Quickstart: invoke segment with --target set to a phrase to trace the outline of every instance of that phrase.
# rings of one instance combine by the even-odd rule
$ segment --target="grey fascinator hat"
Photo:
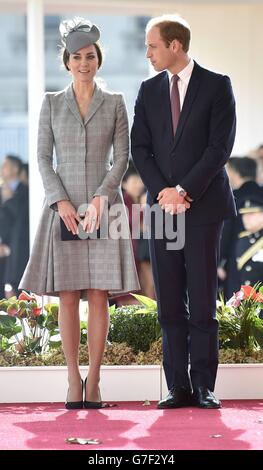
[[[69,53],[74,53],[78,50],[89,45],[93,44],[99,40],[100,36],[100,32],[97,26],[89,21],[83,18],[75,17],[74,19],[62,21],[60,24],[59,29],[63,46],[67,49]]]

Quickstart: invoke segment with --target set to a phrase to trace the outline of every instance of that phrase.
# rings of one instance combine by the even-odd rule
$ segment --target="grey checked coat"
[[[130,238],[116,240],[112,239],[61,241],[59,216],[56,203],[60,200],[70,200],[76,209],[82,204],[90,201],[95,194],[108,196],[109,204],[123,203],[120,184],[128,163],[128,123],[126,110],[122,95],[102,90],[96,85],[93,97],[84,121],[79,112],[75,98],[72,83],[65,90],[53,93],[46,93],[40,114],[38,142],[38,160],[46,197],[39,225],[30,258],[19,287],[37,294],[57,295],[60,290],[79,290],[83,291],[89,288],[108,290],[112,294],[138,290],[139,286]],[[127,214],[122,217],[122,222],[128,228]],[[53,151],[54,147],[56,155],[56,170],[53,164]],[[110,159],[113,145],[113,164]]]

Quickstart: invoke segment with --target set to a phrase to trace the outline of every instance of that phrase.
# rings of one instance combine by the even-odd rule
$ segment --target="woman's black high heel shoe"
[[[82,409],[83,407],[83,400],[79,401],[72,401],[74,402],[68,401],[68,394],[67,392],[67,396],[65,404],[65,408],[69,410],[76,409]],[[84,384],[82,379],[81,378],[82,392],[82,396],[83,394],[83,390]],[[69,393],[69,390],[68,391]]]
[[[84,408],[89,409],[98,409],[103,407],[102,401],[97,402],[87,401],[86,398],[86,389],[87,377],[84,382],[85,391],[84,392],[84,403],[83,401]],[[101,401],[101,396],[100,399]]]

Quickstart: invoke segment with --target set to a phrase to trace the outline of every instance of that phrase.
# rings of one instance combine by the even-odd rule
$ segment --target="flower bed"
[[[241,288],[229,301],[225,303],[222,295],[217,304],[217,318],[219,322],[219,334],[220,344],[223,349],[239,349],[251,353],[258,351],[263,347],[263,321],[260,316],[263,305],[263,288],[258,284],[253,287],[249,286],[241,286]]]
[[[0,367],[17,366],[50,366],[65,365],[65,361],[61,346],[58,327],[58,304],[38,305],[35,297],[23,292],[18,299],[14,298],[0,301]],[[103,365],[160,365],[162,361],[161,333],[157,318],[157,307],[155,301],[142,296],[134,295],[142,304],[125,306],[117,308],[110,306],[110,326],[108,341],[103,360]],[[222,298],[218,301],[217,312],[219,323],[220,345],[220,363],[263,363],[263,357],[263,322],[259,315],[263,304],[262,287],[242,286],[241,290],[237,293],[226,304]],[[81,321],[80,365],[88,365],[87,338],[87,327],[86,322]]]

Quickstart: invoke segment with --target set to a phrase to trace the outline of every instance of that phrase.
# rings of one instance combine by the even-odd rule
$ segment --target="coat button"
[[[248,265],[248,266],[245,267],[245,269],[248,273],[249,272],[252,270],[252,267]]]

